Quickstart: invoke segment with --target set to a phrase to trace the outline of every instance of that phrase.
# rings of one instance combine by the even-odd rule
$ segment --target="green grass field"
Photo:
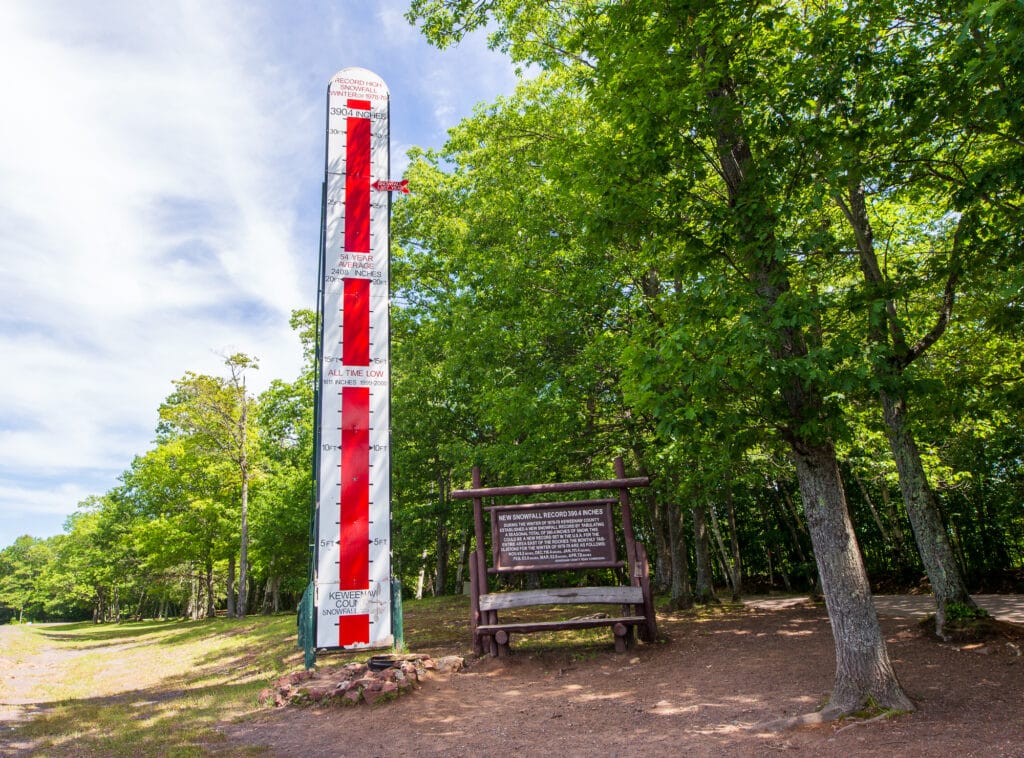
[[[39,701],[4,739],[13,750],[31,748],[31,755],[174,756],[204,755],[216,750],[219,735],[211,726],[255,710],[259,691],[281,673],[301,668],[301,653],[295,646],[295,619],[293,615],[269,617],[252,617],[241,621],[224,619],[194,622],[146,622],[96,626],[90,623],[8,627],[3,630],[4,658],[14,663],[5,673],[0,696],[4,702]]]
[[[13,730],[0,728],[0,753],[19,751],[36,756],[199,756],[219,753],[226,747],[214,726],[259,710],[258,693],[284,673],[302,669],[302,654],[296,645],[296,620],[293,614],[251,617],[242,620],[158,621],[95,625],[91,623],[0,626],[0,660],[5,670],[0,680],[0,719],[8,718],[30,700]],[[449,597],[405,602],[406,648],[433,654],[468,652],[468,598]],[[324,666],[365,659],[371,653],[360,651],[322,655],[317,664]],[[261,754],[232,748],[230,754]]]

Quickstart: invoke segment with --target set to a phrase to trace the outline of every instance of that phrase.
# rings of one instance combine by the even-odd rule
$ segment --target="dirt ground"
[[[697,621],[684,614],[659,616],[661,642],[614,654],[609,641],[554,649],[523,642],[509,659],[469,659],[466,671],[430,680],[413,694],[376,706],[267,709],[222,729],[228,741],[219,748],[228,753],[244,746],[263,746],[274,756],[541,756],[626,755],[749,756],[784,754],[798,756],[1024,756],[1024,632],[984,644],[944,644],[924,638],[914,614],[920,603],[898,600],[878,607],[891,658],[906,692],[918,706],[916,712],[872,721],[861,719],[779,732],[760,730],[757,725],[815,710],[827,699],[834,673],[834,647],[825,609],[802,603],[771,601]]]

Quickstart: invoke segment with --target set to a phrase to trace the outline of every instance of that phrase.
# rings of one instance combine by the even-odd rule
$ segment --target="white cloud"
[[[71,502],[73,506],[82,501],[92,493],[81,487],[74,485],[64,485],[53,491],[42,491],[32,488],[0,485],[0,502],[19,502],[22,513],[35,515],[64,516],[70,512],[67,503]]]
[[[300,347],[287,325],[290,309],[314,305],[325,87],[333,72],[348,65],[364,66],[381,74],[392,89],[393,177],[404,169],[406,145],[439,145],[449,127],[474,104],[513,87],[511,67],[478,40],[442,54],[428,47],[402,17],[406,0],[371,4],[322,0],[300,5],[174,0],[0,3],[0,64],[7,73],[0,126],[0,468],[0,548],[15,538],[5,521],[24,523],[30,514],[69,512],[87,494],[101,494],[152,440],[158,406],[185,370],[222,374],[222,354],[243,351],[261,358],[251,386],[257,390],[272,379],[297,375]],[[38,522],[46,534],[60,525],[52,519]]]
[[[171,391],[170,381],[189,369],[220,373],[222,360],[214,351],[238,348],[260,355],[269,377],[295,375],[299,350],[287,327],[287,311],[310,302],[295,256],[294,187],[281,183],[281,170],[299,149],[301,131],[292,127],[312,112],[293,107],[300,97],[292,84],[260,59],[259,47],[236,16],[213,4],[167,3],[123,8],[129,17],[92,17],[90,7],[65,6],[56,12],[24,4],[6,4],[0,14],[4,70],[20,72],[6,86],[7,109],[0,130],[0,225],[6,231],[0,243],[0,347],[6,364],[0,379],[0,472],[59,476],[35,500],[22,489],[0,488],[0,509],[83,494],[70,481],[83,469],[123,469],[152,437],[157,405]]]

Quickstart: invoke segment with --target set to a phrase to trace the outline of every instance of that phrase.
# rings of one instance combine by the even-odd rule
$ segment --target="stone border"
[[[414,655],[394,656],[392,666],[378,671],[371,670],[366,663],[352,662],[344,666],[295,672],[278,679],[272,687],[264,689],[259,696],[260,705],[280,707],[288,705],[343,705],[374,704],[391,700],[414,689],[432,673],[451,674],[464,668],[464,659],[458,656],[445,656],[436,661],[428,655]]]

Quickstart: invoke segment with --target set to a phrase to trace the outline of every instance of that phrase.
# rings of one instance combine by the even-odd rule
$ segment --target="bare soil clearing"
[[[591,643],[558,645],[526,637],[515,638],[512,658],[470,660],[467,671],[434,679],[413,695],[372,707],[286,708],[263,711],[221,729],[229,741],[217,752],[262,745],[273,755],[317,756],[590,755],[683,754],[697,756],[803,755],[1024,756],[1024,629],[1006,625],[1006,636],[986,643],[946,644],[927,639],[917,624],[928,603],[898,598],[878,603],[889,651],[904,688],[917,705],[917,712],[869,721],[865,718],[777,733],[758,729],[756,725],[814,710],[825,701],[832,685],[835,652],[825,609],[797,601],[754,603],[753,607],[725,609],[697,620],[686,614],[659,616],[659,628],[667,640],[615,655],[607,635],[595,634]],[[465,648],[438,646],[431,653],[465,653]]]
[[[141,729],[131,746],[139,754],[358,756],[644,755],[743,756],[785,754],[801,756],[1024,756],[1024,627],[1007,625],[995,641],[951,644],[929,640],[918,623],[930,610],[928,597],[880,596],[875,598],[896,670],[918,711],[870,722],[869,717],[781,732],[760,731],[758,725],[815,710],[824,702],[833,683],[834,647],[825,609],[794,598],[769,598],[702,614],[659,614],[659,628],[666,639],[617,655],[607,630],[514,637],[511,659],[471,658],[467,603],[459,598],[413,605],[406,617],[407,642],[415,653],[466,655],[469,667],[461,673],[432,676],[420,689],[391,702],[355,706],[262,708],[255,702],[261,667],[245,662],[272,640],[279,646],[292,624],[285,618],[268,627],[255,622],[246,655],[215,650],[220,633],[202,644],[200,666],[224,668],[252,682],[251,696],[214,716],[197,711],[197,684],[121,665],[120,654],[131,647],[148,657],[175,654],[183,648],[152,646],[157,630],[147,637],[129,627],[98,628],[91,643],[52,627],[40,636],[0,626],[0,755],[107,755],[99,739],[60,743],[59,751],[38,751],[39,738],[27,737],[22,729],[59,708],[73,722],[83,715],[92,721],[76,728],[95,731],[100,720],[96,709],[129,701],[139,714],[159,721],[171,708],[188,720],[210,725],[197,742],[186,739],[150,743],[160,726]],[[984,596],[980,604],[1010,621],[1024,623],[1024,596]],[[167,633],[197,639],[211,631],[185,626]],[[285,661],[299,671],[301,654],[288,644]],[[351,661],[350,655],[321,657],[322,667]],[[82,708],[60,705],[60,697],[81,698]],[[101,656],[89,667],[82,667],[88,655]],[[77,638],[71,648],[62,638]]]

